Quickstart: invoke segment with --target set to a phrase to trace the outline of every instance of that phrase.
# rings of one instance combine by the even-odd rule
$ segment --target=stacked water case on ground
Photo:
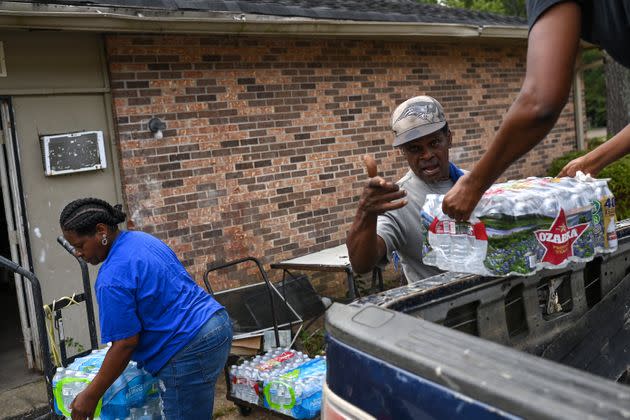
[[[574,178],[531,178],[496,184],[485,193],[474,211],[470,223],[456,222],[443,215],[442,208],[443,195],[428,195],[421,214],[423,233],[423,262],[450,271],[492,276],[517,275],[530,275],[543,268],[561,268],[572,262],[583,262],[591,260],[596,255],[614,251],[617,247],[615,227],[615,200],[605,180],[581,176]]]
[[[306,419],[315,417],[319,414],[321,407],[322,390],[326,372],[326,362],[324,357],[318,356],[311,358],[300,352],[287,348],[275,348],[268,352],[242,364],[232,366],[229,371],[229,377],[231,384],[231,395],[238,399],[267,408],[297,419]]]

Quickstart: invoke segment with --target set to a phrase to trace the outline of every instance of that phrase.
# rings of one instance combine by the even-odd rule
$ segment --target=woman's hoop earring
[[[101,241],[101,243],[103,246],[107,245],[108,241],[107,236],[104,235]]]

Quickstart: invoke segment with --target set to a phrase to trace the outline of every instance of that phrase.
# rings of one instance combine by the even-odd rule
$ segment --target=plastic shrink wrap
[[[530,275],[543,268],[561,268],[572,262],[583,262],[592,260],[595,255],[615,251],[617,247],[615,224],[615,200],[605,180],[592,178],[578,174],[577,178],[530,178],[495,184],[483,196],[474,211],[469,222],[455,222],[442,213],[443,195],[428,195],[421,214],[423,237],[423,262],[447,271],[460,272],[491,276],[520,275]]]
[[[130,362],[123,372],[105,393],[98,405],[94,414],[95,419],[109,420],[122,419],[161,419],[161,408],[157,380],[147,372],[137,367],[136,362]],[[107,349],[97,350],[86,356],[77,359],[65,368],[58,368],[53,380],[53,387],[55,411],[69,419],[71,412],[70,405],[76,396],[85,389],[98,372],[103,362]]]

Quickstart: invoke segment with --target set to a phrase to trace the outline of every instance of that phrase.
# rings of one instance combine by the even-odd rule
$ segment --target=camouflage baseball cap
[[[446,123],[446,119],[441,105],[435,98],[428,96],[416,96],[400,104],[395,110],[392,115],[391,126],[395,136],[393,146],[396,147],[408,142],[430,134],[444,127]]]

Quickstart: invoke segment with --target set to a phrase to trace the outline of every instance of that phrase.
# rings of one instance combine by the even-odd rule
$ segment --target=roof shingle
[[[86,0],[34,1],[25,0],[29,3],[103,7],[135,8],[169,12],[184,11],[225,12],[284,17],[299,17],[317,19],[386,22],[451,23],[456,24],[514,26],[526,26],[526,20],[522,18],[469,10],[451,8],[435,5],[420,3],[414,0],[242,0],[106,0],[94,1]]]

